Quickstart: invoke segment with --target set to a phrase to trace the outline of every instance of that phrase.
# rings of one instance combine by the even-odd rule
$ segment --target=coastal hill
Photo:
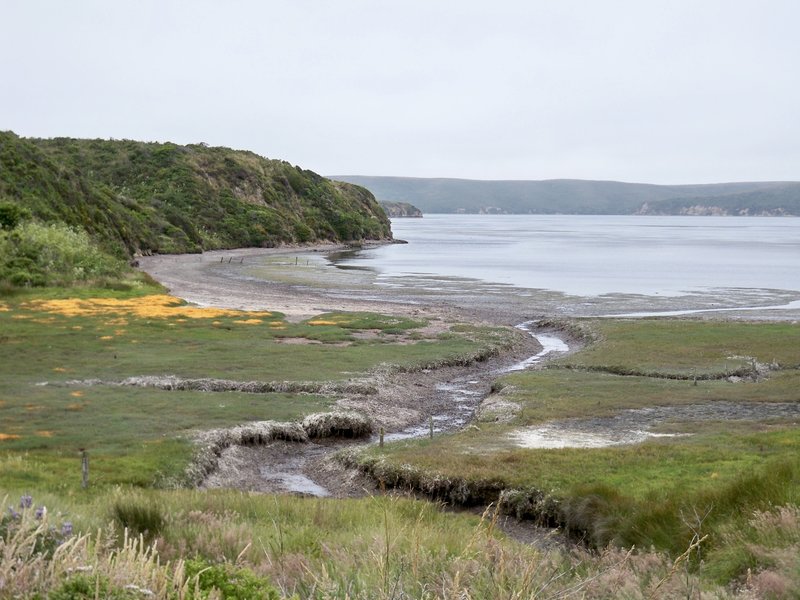
[[[381,201],[380,204],[389,218],[420,218],[424,215],[421,210],[412,204],[405,202],[395,202]]]
[[[87,231],[105,250],[121,257],[137,254],[198,252],[209,249],[274,246],[286,243],[392,238],[388,219],[370,192],[356,185],[333,181],[283,161],[266,159],[250,152],[199,144],[183,146],[171,143],[149,143],[125,140],[34,139],[20,137],[11,132],[0,132],[0,202],[15,205],[39,221],[64,224]]]
[[[535,181],[492,181],[457,179],[362,176],[332,176],[330,178],[365,186],[382,202],[391,201],[410,202],[426,213],[572,214],[737,215],[800,215],[800,182],[761,182],[682,185],[661,185],[618,182],[562,179]]]

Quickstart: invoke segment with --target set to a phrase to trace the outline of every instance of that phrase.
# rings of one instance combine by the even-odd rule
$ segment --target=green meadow
[[[279,312],[248,313],[192,307],[153,288],[144,287],[137,292],[115,293],[87,290],[78,295],[55,291],[11,296],[0,302],[0,450],[11,462],[0,471],[0,486],[74,490],[81,480],[75,457],[85,448],[92,457],[92,479],[95,485],[131,484],[150,486],[179,473],[191,458],[191,432],[264,420],[291,421],[331,408],[336,399],[313,393],[264,393],[183,391],[114,385],[130,377],[163,376],[269,382],[345,382],[364,379],[377,369],[395,368],[407,370],[464,359],[510,341],[509,335],[472,328],[432,335],[421,333],[427,322],[367,313],[328,313],[300,323],[287,322]]]
[[[594,340],[581,351],[554,361],[545,369],[506,375],[494,384],[499,398],[517,406],[498,423],[490,413],[473,427],[431,440],[408,441],[370,450],[354,461],[390,485],[429,489],[442,499],[480,500],[492,491],[505,490],[506,510],[559,525],[597,549],[608,546],[654,548],[678,557],[697,539],[704,538],[702,549],[693,556],[694,565],[719,583],[742,579],[757,562],[749,549],[730,550],[731,532],[746,532],[750,515],[779,506],[796,506],[800,499],[800,431],[796,416],[703,421],[674,419],[656,424],[653,433],[682,434],[675,437],[654,437],[640,444],[591,448],[540,449],[521,447],[515,435],[543,424],[564,419],[608,417],[628,409],[732,403],[756,406],[766,403],[800,403],[800,326],[795,323],[753,323],[665,320],[603,321],[581,322]],[[735,371],[749,375],[745,378],[724,376]]]
[[[590,449],[536,449],[517,446],[513,433],[561,419],[607,417],[627,409],[733,403],[800,402],[800,328],[797,324],[657,320],[580,322],[592,338],[581,351],[552,362],[544,369],[503,375],[494,385],[495,394],[516,407],[502,423],[486,416],[459,433],[371,448],[345,458],[390,487],[431,493],[431,501],[393,495],[340,500],[216,491],[158,489],[164,482],[177,480],[193,456],[192,432],[260,420],[294,421],[332,407],[336,398],[321,392],[219,393],[112,385],[130,377],[167,376],[245,381],[348,384],[367,381],[372,373],[458,364],[512,343],[513,331],[460,324],[430,329],[426,321],[368,313],[326,313],[296,324],[275,312],[248,313],[191,307],[144,282],[124,291],[85,289],[19,293],[0,299],[0,497],[11,509],[0,517],[5,556],[0,577],[14,569],[13,585],[0,590],[0,598],[140,598],[148,591],[158,598],[551,598],[792,597],[800,592],[800,431],[793,419],[771,419],[661,422],[654,431],[681,437],[656,437],[640,444]],[[499,527],[506,512],[558,527],[578,544],[544,550],[509,538]],[[80,448],[90,451],[91,485],[87,491],[80,487]],[[454,503],[492,504],[484,515],[441,510]],[[58,538],[66,522],[85,537]],[[62,549],[52,555],[29,552],[58,542]],[[45,523],[32,515],[46,505]]]

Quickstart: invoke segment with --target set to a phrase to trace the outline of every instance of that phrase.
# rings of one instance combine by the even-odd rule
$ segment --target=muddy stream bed
[[[374,484],[356,473],[346,472],[331,459],[335,453],[343,448],[366,444],[364,440],[349,440],[333,438],[302,443],[279,441],[257,446],[231,446],[222,452],[217,469],[206,478],[201,487],[231,487],[256,491],[299,494],[314,496],[358,496],[374,491]],[[535,353],[522,359],[504,356],[467,367],[442,369],[441,377],[434,372],[422,373],[430,378],[427,382],[421,377],[407,377],[400,387],[406,386],[406,395],[425,394],[423,388],[427,387],[428,404],[435,409],[423,419],[393,431],[387,431],[384,436],[385,443],[427,436],[455,431],[468,425],[483,400],[490,392],[492,382],[502,374],[535,367],[550,358],[570,351],[569,344],[555,331],[537,331],[534,320],[516,326],[535,340]],[[367,444],[379,444],[379,433],[375,432],[368,440]]]

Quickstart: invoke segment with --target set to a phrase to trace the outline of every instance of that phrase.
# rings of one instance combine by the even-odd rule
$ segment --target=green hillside
[[[88,232],[104,249],[120,257],[141,253],[178,253],[220,248],[273,246],[283,243],[391,238],[390,223],[370,192],[352,184],[331,181],[283,161],[265,159],[251,152],[195,145],[182,146],[170,143],[148,143],[132,141],[57,139],[24,139],[10,132],[0,132],[0,200],[24,207],[35,219],[48,223],[62,223]]]
[[[756,182],[691,185],[662,185],[565,179],[534,181],[491,181],[451,179],[361,176],[332,176],[332,178],[361,185],[369,189],[380,201],[409,202],[427,213],[581,214],[779,214],[800,215],[800,182]],[[697,206],[718,207],[704,211],[691,208]]]
[[[800,216],[800,183],[787,183],[758,189],[734,193],[717,195],[710,197],[697,196],[679,197],[666,200],[651,205],[643,206],[639,209],[639,214],[652,214],[673,215],[677,214],[698,215],[771,215],[780,216],[787,215]]]

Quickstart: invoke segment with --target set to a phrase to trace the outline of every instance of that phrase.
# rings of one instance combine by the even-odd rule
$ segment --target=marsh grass
[[[135,498],[119,497],[111,506],[111,515],[122,531],[126,530],[136,536],[141,536],[146,540],[151,541],[161,533],[166,524],[167,520],[163,507],[154,499],[144,501]]]
[[[389,496],[348,500],[304,499],[233,492],[153,491],[123,489],[95,497],[90,506],[72,504],[70,512],[91,534],[76,533],[73,541],[51,560],[41,556],[2,554],[2,567],[21,558],[30,566],[24,579],[13,583],[30,597],[48,590],[55,598],[82,598],[77,591],[101,589],[107,598],[146,597],[185,599],[202,597],[269,598],[279,597],[376,599],[405,598],[502,598],[506,599],[611,598],[649,598],[657,583],[664,597],[679,597],[706,587],[718,598],[729,597],[723,589],[704,586],[694,574],[675,576],[673,562],[664,555],[611,549],[595,554],[578,549],[543,551],[510,540],[500,532],[497,513],[490,508],[481,516],[444,512],[434,503]],[[133,536],[114,538],[100,519],[119,498],[124,493],[126,501],[143,507],[157,504],[168,518],[152,546]]]
[[[581,335],[592,342],[586,350],[564,358],[544,370],[505,375],[493,389],[518,406],[510,423],[481,422],[479,426],[433,440],[405,441],[346,458],[388,485],[417,490],[454,503],[473,504],[500,498],[506,511],[556,525],[595,548],[616,547],[655,548],[682,562],[679,572],[707,570],[716,582],[736,580],[746,587],[747,567],[751,580],[783,590],[794,590],[799,581],[781,545],[767,542],[760,552],[747,551],[743,540],[755,537],[747,515],[773,510],[775,506],[794,507],[800,500],[799,470],[800,432],[791,418],[743,421],[662,422],[657,431],[692,433],[688,438],[656,439],[632,446],[546,450],[518,448],[507,437],[515,429],[556,419],[607,417],[626,409],[730,403],[797,402],[800,357],[799,326],[788,323],[766,324],[651,321],[580,323],[594,333]],[[738,365],[749,369],[755,360],[771,363],[770,372],[756,381],[703,380],[701,376],[730,375]],[[768,572],[772,564],[782,565],[776,573],[757,578],[755,572]],[[612,374],[613,370],[621,373],[650,372],[654,377]],[[701,538],[704,542],[684,556],[684,551]],[[734,542],[735,548],[723,553],[726,544]],[[735,532],[750,531],[735,541]]]
[[[0,527],[0,598],[30,598],[36,600],[130,600],[152,598],[176,600],[237,598],[244,600],[277,599],[278,594],[269,581],[243,566],[225,562],[179,559],[163,563],[155,544],[145,539],[156,540],[165,524],[165,517],[155,505],[160,500],[150,497],[112,500],[112,510],[118,520],[143,529],[144,534],[134,535],[125,527],[119,534],[108,526],[100,526],[91,533],[83,533],[73,529],[71,522],[65,522],[60,530],[54,528],[52,516],[42,507],[28,507],[15,514],[12,527]],[[42,546],[41,539],[54,538],[54,544]]]
[[[367,313],[337,313],[329,316],[341,325],[323,326],[287,323],[280,313],[265,311],[254,313],[192,307],[145,284],[126,291],[45,289],[39,294],[21,293],[2,301],[0,324],[0,452],[28,453],[18,468],[0,471],[0,481],[8,485],[36,484],[48,489],[72,489],[77,481],[76,457],[80,448],[90,451],[92,485],[134,484],[147,486],[175,480],[193,453],[186,439],[194,430],[224,428],[247,422],[302,420],[306,415],[326,412],[341,393],[372,393],[375,389],[363,381],[365,375],[394,369],[415,370],[434,364],[459,364],[495,350],[497,331],[479,335],[454,333],[445,339],[423,338],[410,346],[362,339],[345,348],[335,342],[292,346],[279,343],[280,336],[315,338],[324,329],[333,341],[348,338],[361,327],[407,331],[425,323]],[[129,385],[103,385],[127,381],[166,382],[160,391]]]
[[[338,412],[320,413],[309,415],[303,420],[302,425],[309,438],[328,438],[332,437],[361,438],[370,435],[373,431],[373,424],[368,418],[361,414],[353,412]]]
[[[407,317],[383,315],[369,312],[332,312],[318,315],[306,321],[307,325],[316,326],[337,327],[349,330],[375,330],[390,334],[403,332],[423,327],[428,323],[424,320],[415,320]]]
[[[774,364],[779,368],[797,369],[800,365],[800,325],[787,322],[770,322],[746,323],[731,321],[707,321],[672,319],[590,320],[582,322],[582,326],[591,330],[596,341],[579,353],[559,360],[557,364],[599,369],[612,367],[634,373],[662,374],[667,376],[718,375],[750,367],[752,359],[765,364]]]
[[[522,407],[514,422],[520,425],[530,425],[556,419],[601,417],[612,416],[622,410],[662,406],[681,406],[719,402],[793,402],[797,400],[797,390],[800,385],[800,370],[773,371],[769,377],[758,382],[703,381],[694,386],[692,381],[619,375],[578,370],[554,368],[505,376],[501,379],[504,398],[517,403]]]

